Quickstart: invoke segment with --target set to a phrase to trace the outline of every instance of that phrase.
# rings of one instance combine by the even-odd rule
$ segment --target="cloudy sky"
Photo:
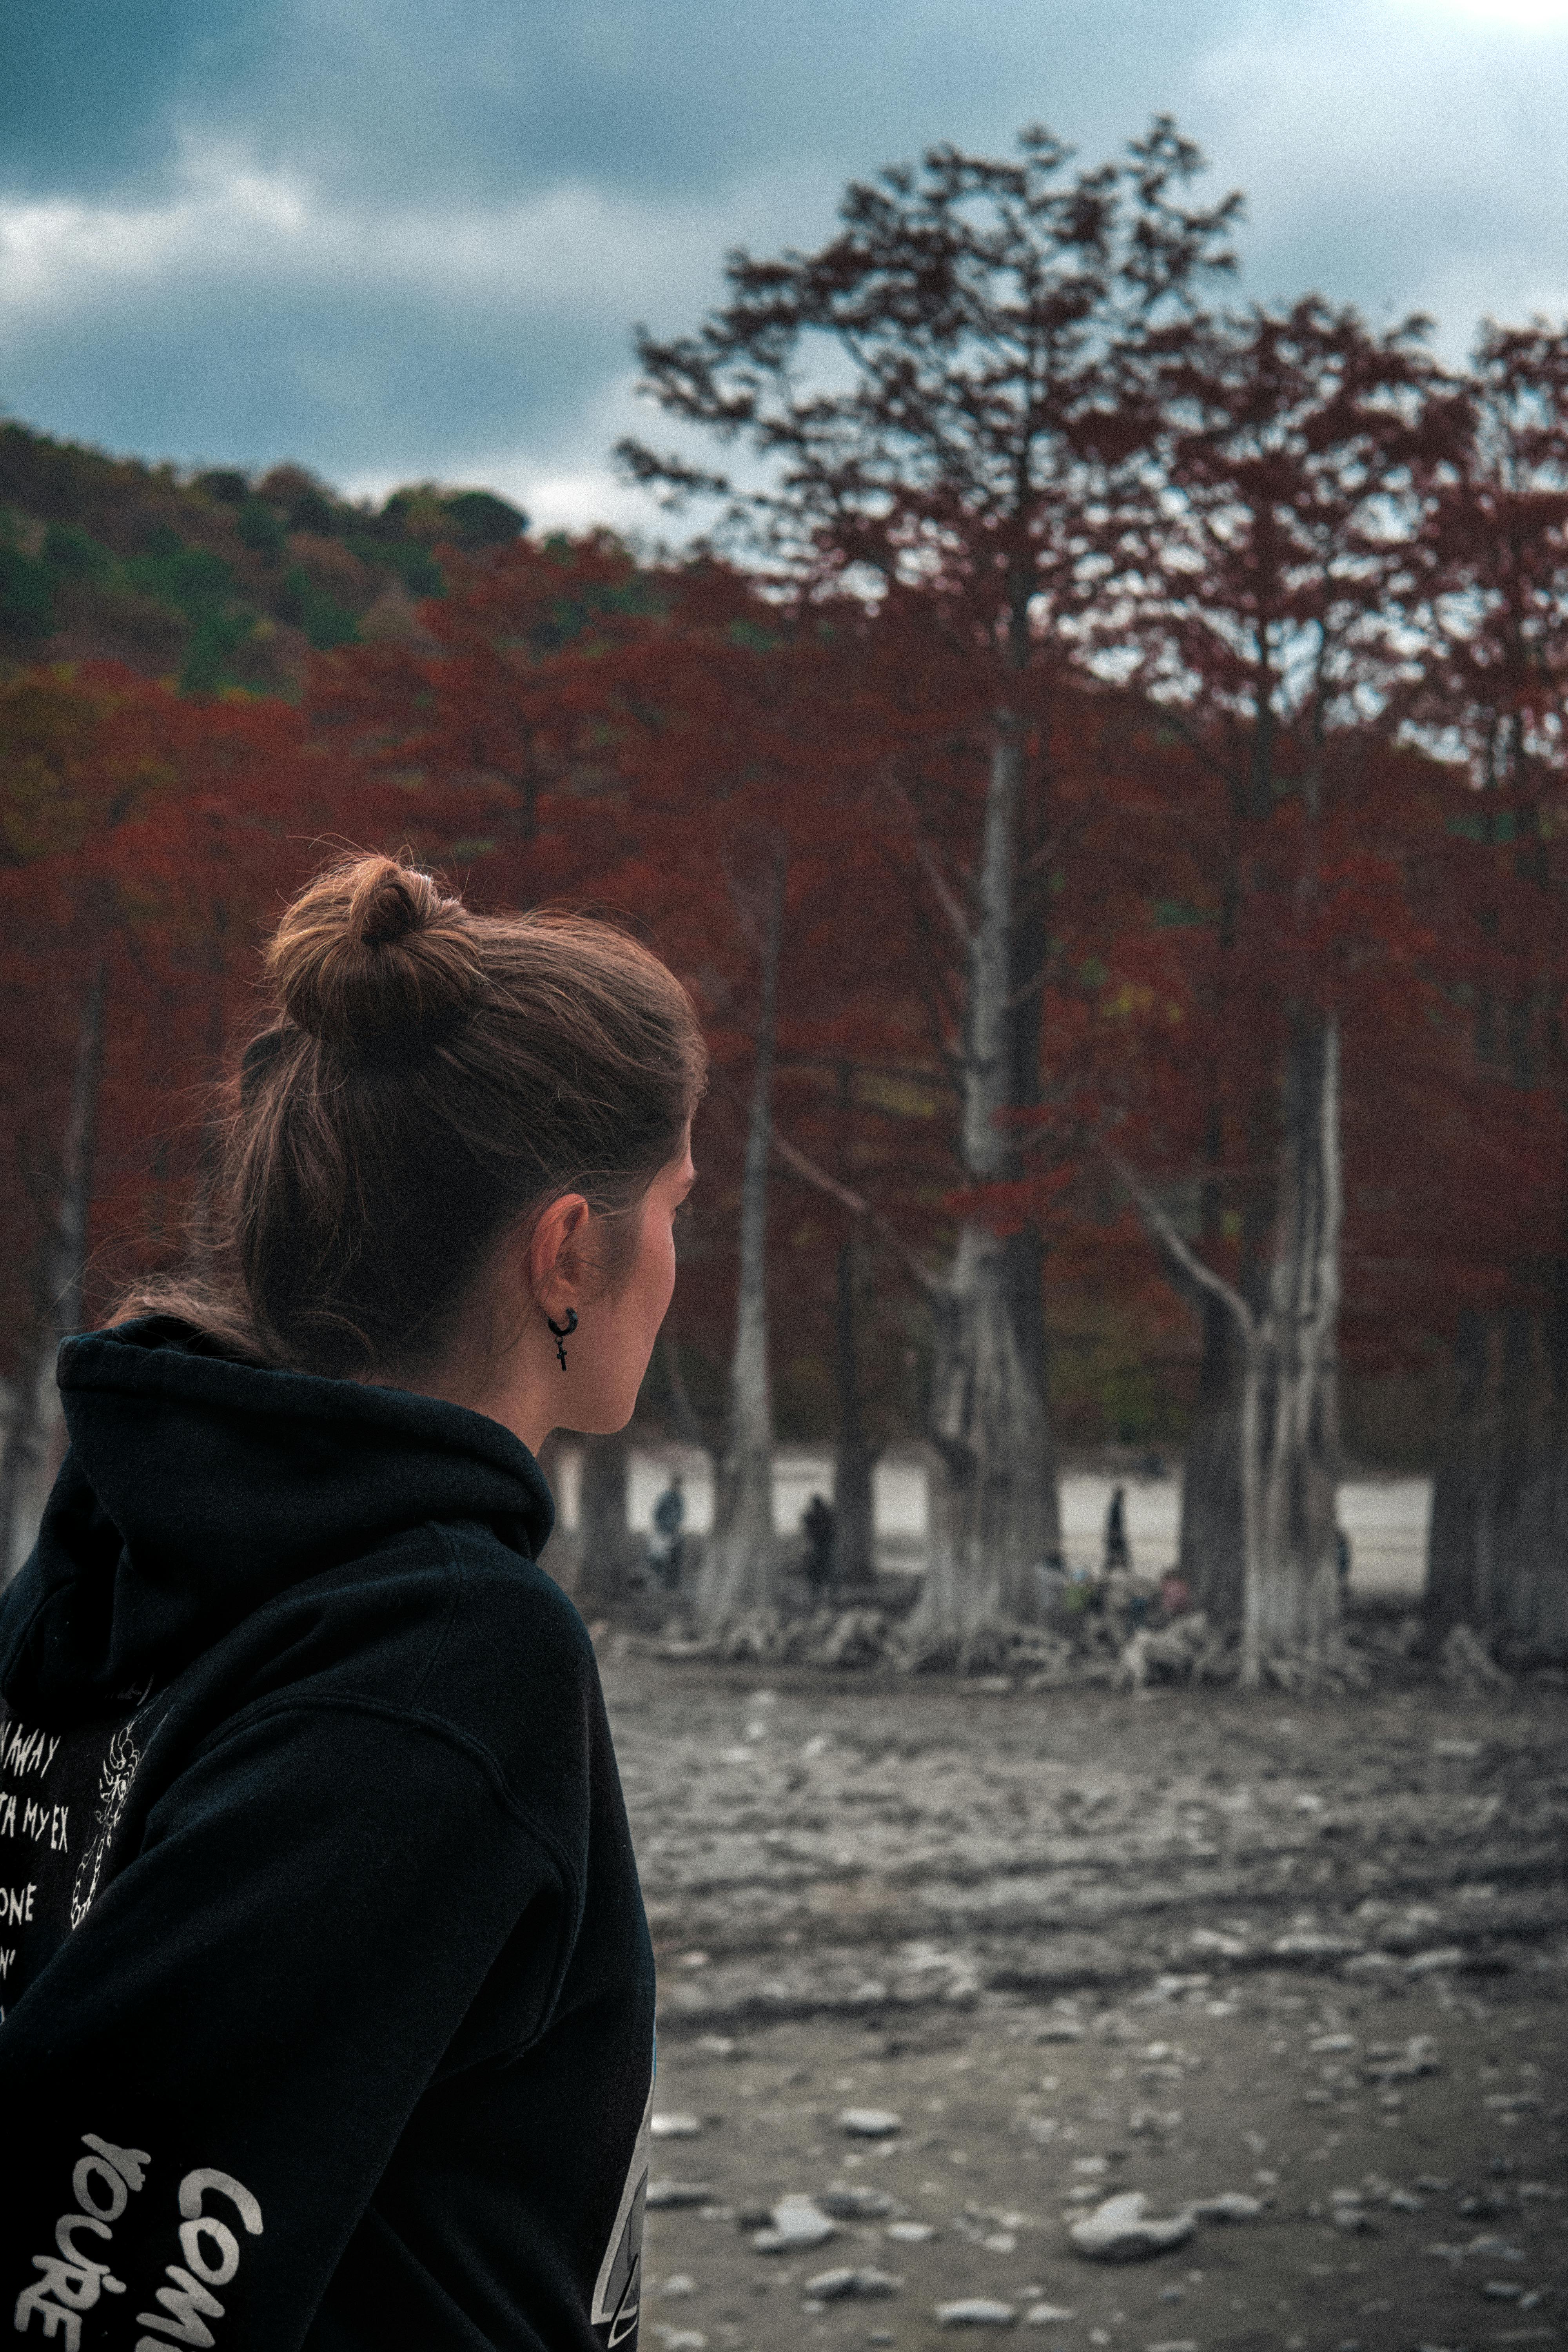
[[[1165,110],[1209,154],[1213,189],[1247,192],[1244,290],[1262,299],[1317,288],[1382,320],[1419,308],[1437,318],[1443,348],[1461,352],[1478,318],[1568,313],[1568,0],[6,0],[0,26],[0,408],[53,432],[147,457],[257,465],[289,456],[358,493],[423,477],[501,488],[545,522],[641,521],[650,510],[611,474],[606,450],[634,421],[631,321],[668,333],[693,323],[717,293],[723,249],[814,243],[828,230],[841,184],[941,139],[1001,153],[1021,122],[1043,120],[1096,163]]]

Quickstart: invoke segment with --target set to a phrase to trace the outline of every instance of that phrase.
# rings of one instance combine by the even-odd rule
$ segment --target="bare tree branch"
[[[1095,1147],[1133,1201],[1150,1232],[1181,1275],[1188,1281],[1218,1300],[1233,1318],[1245,1342],[1250,1347],[1257,1338],[1257,1320],[1245,1297],[1197,1257],[1127,1162],[1104,1139],[1098,1139]]]
[[[851,1213],[865,1222],[896,1257],[924,1297],[933,1303],[943,1295],[944,1284],[926,1269],[888,1220],[859,1195],[825,1171],[773,1128],[772,1144],[783,1160],[805,1181],[837,1201]]]
[[[882,770],[882,782],[910,821],[915,855],[931,888],[961,946],[967,950],[972,941],[972,928],[960,899],[944,875],[923,823],[910,793],[889,767]]]
[[[863,1197],[826,1171],[779,1132],[776,1123],[770,1124],[771,1146],[788,1168],[865,1223],[900,1263],[924,1297],[933,1305],[945,1295],[945,1286],[922,1265],[891,1223]],[[714,1070],[710,1083],[722,1092],[739,1097],[739,1090],[723,1072]]]
[[[687,1443],[696,1444],[710,1454],[717,1453],[719,1435],[706,1427],[693,1406],[679,1363],[679,1341],[667,1322],[659,1339],[667,1382],[679,1433]]]

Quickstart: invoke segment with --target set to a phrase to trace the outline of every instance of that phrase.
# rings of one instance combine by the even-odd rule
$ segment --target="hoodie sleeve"
[[[291,1699],[240,1721],[177,1777],[153,1808],[140,1848],[0,2026],[0,2109],[17,2166],[0,2208],[0,2311],[13,2311],[16,2332],[110,2351],[186,2342],[233,2352],[289,2352],[302,2341],[342,2256],[419,2104],[455,2065],[526,2049],[548,2016],[574,1933],[577,1895],[567,1861],[514,1804],[487,1749],[437,1721],[373,1705]]]

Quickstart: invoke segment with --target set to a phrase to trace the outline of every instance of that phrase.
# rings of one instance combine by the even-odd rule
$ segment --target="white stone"
[[[816,2200],[820,2210],[835,2220],[875,2220],[883,2218],[894,2210],[895,2200],[889,2192],[871,2187],[848,2186],[837,2182]]]
[[[806,2295],[825,2303],[853,2298],[878,2299],[894,2295],[903,2284],[902,2279],[874,2268],[845,2266],[820,2273],[806,2282],[805,2291]]]
[[[1459,1968],[1464,1963],[1465,1952],[1461,1947],[1444,1947],[1425,1951],[1413,1956],[1405,1963],[1407,1976],[1415,1978]]]
[[[849,2137],[877,2139],[891,2137],[901,2128],[902,2117],[893,2111],[872,2108],[849,2108],[841,2112],[837,2118],[837,2127]]]
[[[1363,2065],[1363,2073],[1368,2079],[1388,2084],[1414,2081],[1440,2071],[1440,2058],[1436,2042],[1428,2035],[1415,2035],[1409,2039],[1402,2051],[1392,2054],[1368,2055]]]
[[[1266,2210],[1262,2200],[1247,2193],[1232,2190],[1197,2202],[1193,2209],[1197,2218],[1205,2221],[1240,2222],[1258,2219]]]
[[[969,2298],[940,2305],[935,2309],[939,2324],[944,2327],[962,2326],[1011,2326],[1016,2323],[1016,2314],[1014,2305],[984,2298]]]
[[[696,2137],[701,2130],[700,2118],[689,2113],[676,2112],[672,2113],[655,2113],[650,2121],[650,2134],[655,2138],[683,2138]]]
[[[756,2232],[752,2241],[754,2249],[760,2252],[779,2253],[808,2251],[824,2243],[837,2234],[836,2224],[806,2196],[789,2196],[772,2208],[772,2227]]]
[[[1178,2247],[1192,2238],[1196,2225],[1190,2211],[1162,2218],[1148,2214],[1148,2199],[1140,2192],[1124,2192],[1104,2201],[1090,2214],[1069,2226],[1069,2236],[1076,2251],[1088,2259],[1113,2262],[1144,2259]]]

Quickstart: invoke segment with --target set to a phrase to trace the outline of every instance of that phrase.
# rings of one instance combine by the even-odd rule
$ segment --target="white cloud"
[[[606,526],[626,536],[660,532],[672,537],[676,534],[646,493],[625,482],[604,464],[559,472],[542,471],[525,460],[502,461],[498,470],[513,478],[517,488],[502,492],[516,499],[540,530],[580,531],[595,525]]]
[[[676,541],[684,531],[661,509],[653,495],[619,477],[607,454],[623,434],[648,434],[648,411],[635,398],[635,374],[630,371],[587,400],[569,430],[535,446],[505,444],[465,453],[460,467],[443,478],[493,488],[522,508],[538,529],[577,531],[602,524],[628,536]],[[342,486],[349,497],[379,500],[408,475],[379,467],[352,475]]]
[[[194,152],[174,196],[148,205],[60,200],[0,203],[0,300],[14,317],[68,310],[102,289],[141,279],[166,286],[184,276],[219,269],[254,278],[401,288],[451,300],[483,299],[555,308],[613,310],[619,317],[653,293],[680,297],[710,279],[724,226],[711,205],[635,202],[581,184],[565,184],[520,203],[437,211],[350,204],[283,170],[263,171],[230,152]]]
[[[1394,0],[1403,12],[1414,16],[1454,20],[1485,32],[1526,33],[1550,33],[1568,26],[1568,0]]]
[[[1533,40],[1521,45],[1504,11],[1426,0],[1323,0],[1288,17],[1259,16],[1244,35],[1214,47],[1194,69],[1189,119],[1229,178],[1249,192],[1248,280],[1260,296],[1290,294],[1311,285],[1373,311],[1423,309],[1438,318],[1446,348],[1462,351],[1480,313],[1511,316],[1562,307],[1568,282],[1559,226],[1568,205],[1568,152],[1559,128],[1568,96],[1568,4],[1531,9]]]

